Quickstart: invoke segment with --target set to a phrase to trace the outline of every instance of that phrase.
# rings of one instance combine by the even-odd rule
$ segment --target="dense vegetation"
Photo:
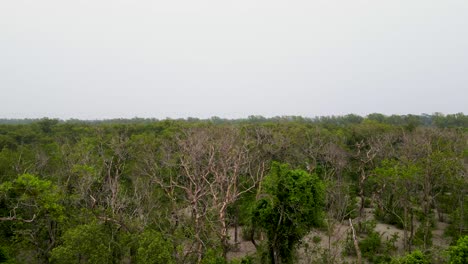
[[[91,121],[43,119],[37,120],[0,120],[0,263],[295,263],[301,261],[311,263],[369,262],[374,263],[467,263],[468,207],[466,174],[468,163],[468,116],[461,114],[450,115],[392,116],[374,114],[364,117],[355,115],[316,118],[288,117],[265,118],[256,116],[238,120],[212,119],[163,120],[145,119]],[[237,260],[228,254],[237,250],[243,240],[255,245],[256,251]],[[388,238],[374,229],[377,223],[391,224],[403,232]],[[433,232],[439,223],[443,222],[446,242],[442,245],[433,242]],[[342,237],[337,235],[344,224],[348,228]],[[314,230],[323,236],[308,235]],[[401,240],[401,249],[396,245]]]

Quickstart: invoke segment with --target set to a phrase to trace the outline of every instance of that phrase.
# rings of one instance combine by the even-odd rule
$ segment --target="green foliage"
[[[451,246],[448,251],[450,259],[449,263],[452,264],[464,264],[468,263],[468,236],[464,236],[458,240],[455,246]]]
[[[403,209],[399,208],[394,208],[393,212],[389,212],[385,210],[380,208],[376,208],[374,212],[375,219],[379,221],[387,224],[394,225],[399,228],[403,230],[403,222],[399,219],[402,219],[399,217],[403,216]]]
[[[432,230],[429,228],[428,232],[426,232],[426,228],[422,227],[424,226],[419,226],[416,231],[414,235],[413,244],[417,246],[431,246],[432,244]]]
[[[396,233],[388,239],[384,241],[382,240],[383,234],[378,233],[374,230],[377,223],[373,220],[360,222],[356,227],[356,231],[359,236],[358,243],[363,257],[367,259],[371,263],[388,263],[391,259],[391,254],[397,249],[395,244],[398,239],[398,233]],[[345,242],[344,250],[344,254],[350,256],[355,256],[356,254],[353,237],[351,231],[349,231]]]
[[[103,263],[111,263],[112,257],[112,252],[111,237],[106,233],[105,226],[95,223],[81,225],[67,231],[62,238],[63,244],[57,247],[52,250],[50,259],[51,263],[62,263],[66,264],[79,263],[94,263],[98,264]]]
[[[206,251],[204,256],[203,257],[201,264],[227,264],[227,262],[222,255],[222,250],[218,250],[211,248]]]
[[[359,223],[356,227],[356,231],[360,234],[365,234],[369,235],[376,232],[374,230],[377,224],[378,223],[374,220],[367,220],[369,221],[365,221],[359,222]]]
[[[166,240],[159,232],[150,229],[146,229],[143,233],[139,235],[138,241],[137,258],[138,263],[163,263],[170,264],[175,263],[172,254],[172,250],[173,246],[171,242]]]
[[[382,244],[380,235],[376,232],[372,232],[365,238],[359,241],[359,246],[364,257],[369,257],[375,254],[380,248]]]
[[[271,254],[278,254],[284,263],[290,263],[292,259],[294,246],[298,243],[301,238],[310,231],[312,227],[322,226],[323,222],[324,191],[324,184],[320,181],[316,175],[300,170],[291,170],[288,165],[276,163],[273,163],[270,174],[264,180],[263,185],[264,191],[263,198],[256,202],[256,206],[253,211],[252,221],[254,226],[259,226],[267,233]]]
[[[42,132],[48,134],[52,132],[53,127],[57,125],[59,122],[59,120],[58,119],[54,119],[44,118],[37,122],[37,124],[38,126]]]
[[[253,264],[258,263],[255,260],[255,258],[251,256],[246,256],[246,257],[239,259],[234,259],[230,261],[229,260],[229,264]]]
[[[392,260],[391,264],[428,264],[432,263],[430,261],[421,251],[417,250],[410,253],[403,257],[397,258],[393,260]]]
[[[323,239],[319,236],[313,236],[312,241],[313,243],[317,244],[321,242],[322,240]]]
[[[464,203],[454,210],[451,211],[450,216],[450,223],[446,230],[445,229],[445,234],[451,236],[454,240],[458,240],[459,238],[464,236],[468,236],[468,223],[468,198]],[[465,208],[460,208],[463,206]]]
[[[15,180],[5,182],[0,185],[0,217],[7,220],[4,222],[0,222],[0,237],[15,245],[10,251],[11,258],[16,258],[18,262],[31,262],[33,258],[41,262],[48,259],[49,252],[54,245],[58,230],[58,224],[65,220],[64,208],[61,203],[62,197],[56,186],[50,181],[41,179],[35,175],[27,174],[19,175]]]
[[[31,147],[24,146],[20,146],[14,149],[4,148],[0,150],[0,183],[8,181],[12,181],[18,177],[18,171],[25,171],[32,165],[30,165],[35,159],[35,154]]]
[[[6,248],[8,247],[0,246],[0,263],[10,263],[9,250]]]
[[[350,230],[346,233],[346,237],[344,245],[342,254],[348,256],[356,256],[356,254],[353,237],[352,230]]]
[[[396,225],[400,228],[404,228],[406,222],[407,224],[409,219],[405,219],[404,212],[404,208],[411,208],[411,206],[415,201],[415,195],[409,195],[417,188],[416,186],[422,173],[421,167],[416,164],[403,162],[399,160],[390,159],[386,159],[381,162],[379,167],[375,168],[373,172],[376,177],[376,184],[380,189],[380,197],[379,198],[381,206],[376,209],[375,215],[376,219],[388,224]]]
[[[383,243],[383,252],[385,255],[389,255],[393,252],[397,250],[397,248],[396,244],[399,238],[399,236],[398,232],[396,232],[392,234],[390,238],[386,238],[388,239]]]
[[[238,129],[240,139],[246,141],[248,161],[237,168],[242,175],[237,186],[240,191],[251,179],[270,171],[263,166],[274,160],[286,162],[293,168],[303,169],[312,175],[276,164],[264,181],[229,205],[227,210],[229,228],[236,222],[243,231],[244,238],[250,240],[253,235],[259,247],[256,255],[238,261],[261,263],[271,262],[272,250],[281,253],[281,262],[291,262],[294,249],[305,246],[298,241],[313,227],[321,224],[323,204],[326,204],[328,223],[354,217],[358,212],[354,198],[358,190],[360,173],[357,164],[356,143],[369,142],[379,151],[375,159],[364,166],[368,177],[363,186],[364,194],[374,194],[378,197],[364,197],[366,207],[375,206],[375,219],[416,231],[411,242],[420,243],[426,238],[426,251],[436,257],[435,248],[427,244],[434,218],[426,218],[434,208],[442,220],[449,223],[446,233],[454,240],[467,235],[468,217],[468,202],[466,198],[466,169],[463,164],[468,156],[467,141],[467,116],[462,114],[444,115],[437,113],[433,115],[387,116],[373,113],[364,118],[356,115],[309,118],[290,116],[267,118],[256,116],[241,120],[211,119],[164,120],[146,119],[91,121],[42,119],[36,120],[0,120],[0,135],[0,262],[21,263],[76,262],[76,254],[80,254],[81,262],[110,262],[114,263],[143,262],[196,263],[195,251],[187,248],[192,245],[199,227],[203,250],[210,249],[203,256],[206,263],[224,263],[220,242],[213,231],[216,217],[213,208],[200,206],[201,224],[196,228],[187,195],[179,188],[171,188],[172,180],[180,175],[180,157],[183,151],[178,144],[180,132],[188,128],[205,128],[208,135],[223,127]],[[355,226],[367,261],[377,263],[386,261],[395,249],[394,239],[383,241],[383,235],[374,233],[371,222]],[[331,263],[337,260],[325,249],[317,248],[312,259],[318,263]],[[424,229],[411,228],[411,220],[424,223]],[[324,188],[318,179],[326,181],[327,197],[320,194]],[[168,186],[164,188],[157,184],[162,178]],[[371,145],[363,147],[361,154],[365,155]],[[209,198],[203,198],[201,204],[210,204]],[[177,184],[190,184],[182,179]],[[350,253],[355,251],[351,240]],[[266,233],[268,240],[260,241]],[[323,242],[310,244],[319,247]],[[192,194],[200,195],[205,189]]]
[[[23,174],[11,182],[5,182],[0,185],[0,198],[6,203],[8,208],[16,213],[16,217],[24,219],[39,217],[46,215],[50,215],[55,219],[61,221],[64,217],[63,213],[64,209],[60,202],[60,194],[57,189],[57,187],[47,180],[41,180],[36,176],[29,174]]]

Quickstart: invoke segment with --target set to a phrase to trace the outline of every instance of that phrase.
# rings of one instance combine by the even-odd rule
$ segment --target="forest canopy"
[[[450,115],[443,114],[390,116],[375,113],[364,117],[353,115],[310,118],[290,116],[268,118],[257,116],[232,120],[215,117],[206,120],[194,118],[158,120],[154,119],[70,120],[48,119],[0,119],[0,263],[339,263],[352,261],[375,263],[404,263],[408,259],[423,259],[429,263],[445,263],[466,258],[464,243],[468,234],[467,170],[468,166],[468,116],[461,113]]]

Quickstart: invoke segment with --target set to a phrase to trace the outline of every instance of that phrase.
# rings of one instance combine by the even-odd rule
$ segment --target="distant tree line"
[[[416,115],[412,114],[404,115],[386,115],[378,113],[373,113],[364,117],[359,115],[354,114],[331,116],[306,117],[298,116],[277,116],[268,118],[260,115],[252,115],[245,118],[231,119],[223,118],[215,116],[207,119],[202,119],[193,117],[174,119],[168,118],[164,119],[150,118],[136,118],[127,119],[121,118],[93,120],[67,119],[69,120],[51,119],[61,123],[80,124],[128,124],[151,123],[171,120],[191,123],[204,122],[210,122],[216,124],[256,123],[257,124],[272,122],[294,122],[320,124],[325,125],[342,126],[352,124],[358,124],[367,120],[375,121],[380,123],[401,126],[424,126],[444,128],[449,127],[457,127],[468,128],[468,116],[463,113],[449,114],[445,115],[441,113],[426,114]],[[0,124],[29,124],[38,122],[42,120],[46,120],[51,118],[29,119],[16,119],[0,118]]]

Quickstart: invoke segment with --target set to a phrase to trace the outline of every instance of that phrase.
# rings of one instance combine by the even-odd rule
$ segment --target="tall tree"
[[[268,245],[271,263],[275,264],[286,263],[293,263],[293,251],[298,242],[314,227],[320,226],[323,222],[323,214],[325,192],[324,185],[317,175],[308,173],[302,170],[292,170],[285,164],[273,163],[270,173],[265,177],[263,185],[263,193],[257,202],[253,211],[252,221],[254,226],[261,227],[266,233],[268,237]]]

